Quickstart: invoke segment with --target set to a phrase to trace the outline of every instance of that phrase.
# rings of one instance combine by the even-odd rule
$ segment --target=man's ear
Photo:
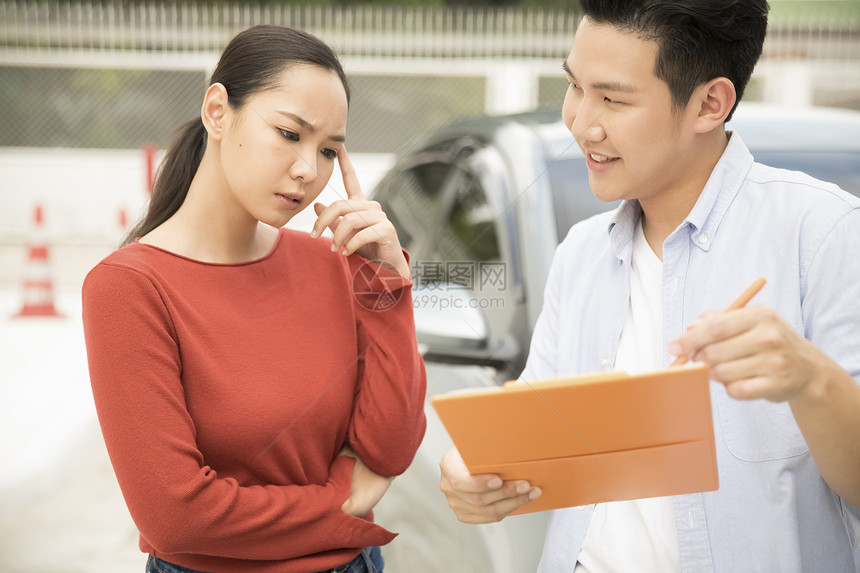
[[[228,95],[225,87],[220,83],[213,83],[206,91],[201,111],[201,119],[208,134],[208,138],[219,141],[223,135],[225,124],[225,117],[229,109]]]
[[[695,91],[691,99],[697,110],[697,115],[694,122],[694,128],[697,133],[706,133],[724,124],[736,101],[736,93],[733,83],[728,78],[718,77],[700,86]]]

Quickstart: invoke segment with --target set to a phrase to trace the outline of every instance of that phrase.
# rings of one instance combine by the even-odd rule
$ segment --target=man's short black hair
[[[579,0],[584,14],[592,23],[609,25],[643,39],[657,41],[658,49],[654,74],[668,84],[675,110],[684,108],[697,87],[717,77],[725,77],[733,82],[739,102],[761,53],[766,33],[769,7],[767,0]],[[734,106],[726,119],[732,118]]]

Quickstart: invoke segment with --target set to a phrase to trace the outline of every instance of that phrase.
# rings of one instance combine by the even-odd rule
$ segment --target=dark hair
[[[262,25],[252,27],[236,35],[226,46],[208,84],[220,83],[225,86],[230,106],[240,110],[251,96],[275,87],[279,75],[294,64],[310,64],[336,73],[341,81],[349,103],[350,93],[348,83],[340,62],[330,47],[311,34],[287,27]],[[202,159],[206,144],[206,132],[201,119],[197,117],[181,127],[157,174],[146,215],[129,233],[123,241],[123,246],[148,233],[172,216],[182,204]]]
[[[684,108],[697,87],[717,77],[726,77],[734,84],[737,99],[726,120],[731,118],[761,54],[766,32],[769,7],[767,0],[580,0],[583,13],[591,22],[606,24],[634,34],[643,39],[657,41],[658,49],[654,74],[669,85],[674,110]]]

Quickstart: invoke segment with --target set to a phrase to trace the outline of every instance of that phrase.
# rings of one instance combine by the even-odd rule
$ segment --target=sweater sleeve
[[[352,280],[357,321],[359,350],[359,380],[348,435],[348,441],[360,459],[377,474],[391,477],[403,473],[409,466],[422,440],[426,426],[426,421],[423,408],[426,389],[426,376],[423,361],[417,347],[411,289],[412,283],[391,269],[352,255],[347,259]]]
[[[341,456],[333,461],[327,482],[319,485],[289,485],[241,486],[234,478],[220,476],[206,462],[195,442],[195,425],[187,409],[181,379],[181,352],[169,311],[154,280],[131,268],[103,263],[88,274],[83,287],[83,323],[93,395],[106,446],[129,511],[142,536],[155,550],[165,553],[190,553],[240,559],[283,560],[338,549],[388,543],[395,535],[368,521],[342,513],[341,505],[348,496],[352,477],[352,460]]]

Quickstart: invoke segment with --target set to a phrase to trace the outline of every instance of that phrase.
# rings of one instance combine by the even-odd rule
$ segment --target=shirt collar
[[[720,159],[711,174],[695,205],[682,224],[690,226],[693,243],[703,250],[709,250],[722,220],[732,202],[741,188],[754,162],[753,157],[738,133],[729,132],[729,142]]]
[[[693,208],[679,228],[689,226],[692,232],[690,236],[693,243],[706,252],[710,247],[722,219],[741,187],[754,161],[753,157],[738,133],[729,132],[729,142]],[[607,229],[614,252],[619,260],[629,260],[635,226],[641,215],[641,209],[638,200],[625,200],[617,207],[610,220]]]
[[[611,218],[607,229],[609,233],[611,245],[616,256],[619,260],[625,260],[629,261],[632,254],[632,243],[636,225],[641,215],[641,209],[638,200],[624,200],[616,209]]]

